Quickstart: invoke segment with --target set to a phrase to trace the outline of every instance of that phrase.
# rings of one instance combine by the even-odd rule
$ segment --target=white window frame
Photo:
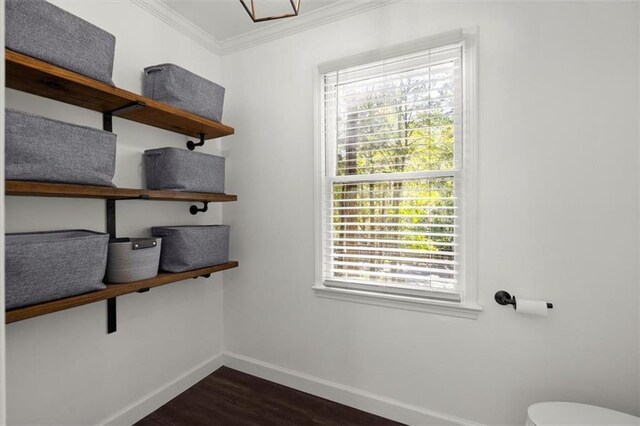
[[[315,231],[315,280],[313,288],[318,297],[433,313],[464,318],[475,319],[482,310],[477,301],[478,294],[477,283],[477,231],[478,227],[477,208],[478,191],[477,160],[478,151],[477,122],[477,28],[456,30],[418,40],[320,64],[314,77],[315,165],[314,193],[315,199],[314,213]],[[461,294],[461,302],[416,297],[409,294],[399,294],[371,291],[365,289],[328,286],[324,285],[322,274],[323,265],[322,252],[323,171],[326,158],[323,146],[322,124],[323,110],[322,76],[328,72],[352,67],[453,44],[462,44],[462,166],[460,174],[456,178],[456,190],[460,202],[459,235],[458,240],[460,245],[459,266],[459,275]]]

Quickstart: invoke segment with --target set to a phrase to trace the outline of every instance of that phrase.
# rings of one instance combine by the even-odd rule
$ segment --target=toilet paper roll
[[[548,314],[547,302],[543,301],[531,300],[518,298],[516,301],[516,311],[523,314],[543,316],[547,316]]]

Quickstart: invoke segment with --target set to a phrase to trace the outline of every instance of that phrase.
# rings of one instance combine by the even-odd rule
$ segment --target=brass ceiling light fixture
[[[263,17],[258,17],[256,13],[255,0],[250,0],[250,7],[246,4],[244,0],[240,0],[244,8],[251,18],[254,23],[280,19],[285,18],[297,16],[300,8],[300,4],[301,0],[289,0],[293,11],[292,13]]]

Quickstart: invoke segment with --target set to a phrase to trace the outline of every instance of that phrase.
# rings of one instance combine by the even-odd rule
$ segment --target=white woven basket
[[[161,238],[119,238],[109,242],[106,278],[107,284],[118,283],[127,283],[152,278],[156,276],[158,272],[161,248]]]

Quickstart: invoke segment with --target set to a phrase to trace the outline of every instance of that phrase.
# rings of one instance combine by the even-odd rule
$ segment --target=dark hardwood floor
[[[399,423],[339,404],[271,382],[224,367],[222,367],[136,424],[141,426],[190,425],[300,425],[399,425]]]

